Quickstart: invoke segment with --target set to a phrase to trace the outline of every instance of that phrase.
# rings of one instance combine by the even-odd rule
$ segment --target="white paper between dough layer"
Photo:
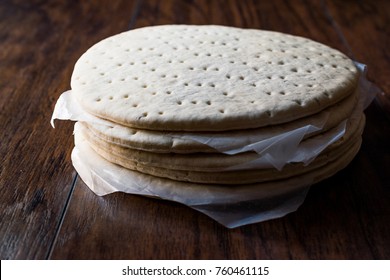
[[[226,186],[199,184],[172,181],[168,179],[158,178],[127,169],[109,162],[101,157],[76,133],[76,146],[72,152],[72,161],[75,168],[81,178],[94,193],[101,196],[116,192],[122,192],[158,198],[177,202],[188,206],[205,214],[225,226],[231,228],[281,217],[296,210],[303,203],[312,181],[311,176],[280,183],[269,183],[239,186]]]
[[[295,180],[290,180],[286,183],[278,183],[262,184],[261,188],[234,186],[225,187],[217,186],[205,186],[200,192],[199,185],[182,182],[174,182],[167,179],[159,179],[120,167],[105,160],[98,155],[87,145],[77,145],[72,152],[72,163],[82,179],[95,194],[102,196],[118,191],[133,194],[149,196],[178,202],[204,213],[225,226],[231,228],[281,217],[296,210],[303,202],[314,179],[309,176]],[[332,135],[327,139],[305,149],[306,151],[300,150],[300,144],[305,134],[321,128],[324,123],[320,123],[314,124],[281,134],[272,139],[267,139],[263,142],[253,141],[248,145],[241,147],[233,147],[225,146],[226,142],[220,142],[215,139],[196,139],[212,146],[223,147],[220,151],[230,154],[251,150],[257,151],[262,155],[257,162],[250,162],[242,166],[235,166],[236,169],[249,167],[264,168],[274,167],[280,170],[287,162],[301,162],[308,163],[314,159],[321,151],[344,135],[346,122],[342,122]],[[85,112],[72,97],[70,90],[61,95],[56,105],[51,121],[53,127],[55,119],[79,121],[109,125],[107,122]],[[359,83],[360,101],[363,111],[380,91],[375,85],[366,80],[365,74],[366,70],[365,65],[356,63],[362,74]]]

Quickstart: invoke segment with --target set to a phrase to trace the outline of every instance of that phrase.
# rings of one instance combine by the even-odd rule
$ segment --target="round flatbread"
[[[263,127],[268,125],[284,123],[317,113],[347,97],[356,89],[359,74],[353,62],[343,54],[336,50],[305,38],[275,32],[218,26],[202,26],[168,25],[141,28],[119,34],[106,39],[91,47],[76,63],[71,81],[72,93],[85,110],[94,115],[129,127],[162,131],[220,131]]]
[[[345,152],[342,156],[322,167],[305,174],[288,178],[289,179],[271,181],[263,183],[236,185],[225,185],[199,184],[177,181],[153,176],[127,169],[106,160],[93,151],[85,140],[80,139],[72,153],[72,158],[73,164],[83,180],[92,189],[99,189],[103,188],[107,191],[123,191],[131,193],[133,192],[173,200],[184,203],[188,205],[230,203],[248,200],[254,200],[260,197],[264,198],[282,194],[312,185],[333,175],[347,166],[353,159],[358,151],[350,150]]]
[[[265,155],[254,152],[245,152],[232,155],[221,153],[193,153],[189,154],[165,153],[155,153],[127,148],[105,141],[95,136],[87,127],[80,123],[75,126],[75,132],[83,135],[83,136],[92,147],[96,151],[107,159],[118,163],[122,161],[122,166],[127,164],[123,162],[129,161],[132,165],[137,164],[137,165],[188,171],[194,171],[211,172],[237,169],[258,169],[255,164],[251,165],[247,164],[258,160]],[[346,125],[345,132],[343,136],[337,141],[331,144],[322,152],[326,153],[337,150],[345,144],[359,138],[364,128],[365,120],[364,115],[360,114],[350,118]],[[339,129],[335,128],[322,134],[306,139],[300,144],[296,153],[306,153],[314,149],[320,143],[326,142],[334,136]]]

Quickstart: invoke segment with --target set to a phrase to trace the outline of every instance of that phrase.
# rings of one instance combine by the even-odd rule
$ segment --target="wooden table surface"
[[[78,177],[71,163],[70,155],[73,145],[72,122],[58,122],[55,130],[49,124],[56,99],[70,87],[70,78],[75,62],[91,45],[108,36],[133,28],[163,24],[217,24],[279,31],[307,37],[334,47],[369,66],[369,77],[385,92],[390,94],[390,1],[339,1],[335,0],[259,1],[154,0],[112,1],[14,1],[0,0],[0,124],[1,130],[0,157],[2,161],[0,169],[0,259],[390,259],[390,130],[388,112],[390,95],[379,95],[366,111],[367,122],[361,151],[348,167],[333,177],[312,187],[304,203],[297,211],[282,218],[229,230],[200,213],[177,203],[118,193],[102,197],[95,196]]]

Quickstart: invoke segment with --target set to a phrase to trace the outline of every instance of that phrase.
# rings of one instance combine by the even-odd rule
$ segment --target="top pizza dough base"
[[[218,26],[202,26],[168,25],[141,28],[119,34],[103,40],[90,48],[76,63],[71,81],[72,92],[84,110],[94,115],[128,127],[161,131],[220,131],[263,127],[269,125],[284,123],[315,114],[337,103],[354,92],[357,84],[359,74],[352,61],[340,52],[324,45],[304,38],[274,32]]]

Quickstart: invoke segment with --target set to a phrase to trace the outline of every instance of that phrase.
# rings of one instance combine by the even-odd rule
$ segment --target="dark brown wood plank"
[[[367,240],[376,258],[389,258],[389,252],[383,252],[382,247],[390,248],[390,241],[386,236],[390,236],[390,229],[388,225],[390,218],[390,209],[386,201],[390,201],[390,175],[388,171],[390,166],[390,155],[389,151],[390,135],[390,105],[390,83],[388,78],[390,73],[389,29],[390,23],[390,4],[385,1],[360,1],[356,3],[352,1],[329,1],[329,16],[334,22],[348,43],[351,52],[357,60],[368,65],[368,77],[383,90],[383,94],[377,96],[377,103],[373,102],[366,112],[367,122],[363,139],[363,144],[360,154],[359,168],[357,171],[357,188],[353,189],[362,225]],[[348,10],[347,14],[342,14],[343,10]],[[360,174],[358,170],[364,171]]]
[[[167,1],[142,1],[140,8],[140,14],[135,27],[140,27],[152,25],[169,24],[213,24],[278,31],[300,36],[308,37],[317,41],[325,43],[346,52],[347,50],[328,20],[323,11],[323,6],[316,1],[304,1],[300,0],[295,2],[278,0],[276,1],[258,1],[254,0],[244,1],[235,0],[225,1],[221,0],[209,1],[205,0],[191,1],[179,1],[169,0]]]
[[[56,235],[60,220],[76,174],[71,164],[70,153],[73,144],[71,123],[57,123],[57,127],[54,131],[49,124],[54,104],[60,93],[68,89],[72,68],[76,60],[88,46],[102,38],[126,29],[133,12],[133,2],[127,1],[113,3],[106,1],[95,1],[93,5],[77,1],[2,1],[0,5],[0,39],[1,43],[0,58],[0,128],[1,134],[0,157],[2,161],[0,169],[0,186],[1,190],[0,207],[0,259],[42,259],[47,257],[51,246]]]
[[[385,126],[386,118],[370,107],[371,114],[362,150],[350,166],[335,176],[313,187],[303,205],[298,211],[280,219],[230,230],[226,229],[202,214],[176,203],[117,193],[103,197],[97,197],[78,179],[71,202],[52,254],[52,259],[263,259],[366,259],[390,257],[389,226],[384,221],[389,218],[388,193],[388,176],[385,169],[389,167],[388,158],[381,161],[383,167],[373,164],[379,154],[385,152],[384,143],[389,143],[389,127]],[[317,1],[163,1],[151,0],[141,2],[137,19],[134,23],[134,27],[162,24],[217,24],[274,30],[308,37],[332,46],[350,54],[348,42],[335,27],[335,20],[330,17],[327,4]],[[376,130],[374,139],[369,134]],[[373,156],[371,149],[377,150]],[[374,29],[366,32],[379,32]]]
[[[309,258],[320,259],[349,259],[374,258],[372,250],[376,250],[377,243],[372,249],[367,241],[358,216],[351,215],[355,210],[358,214],[360,208],[350,196],[352,185],[348,180],[353,176],[353,168],[349,168],[340,174],[316,186],[311,191],[305,203],[298,211],[280,219],[228,230],[200,213],[175,203],[136,196],[116,193],[105,197],[97,197],[79,180],[63,227],[58,238],[52,258],[57,259],[305,259]],[[361,194],[360,200],[364,200]]]

